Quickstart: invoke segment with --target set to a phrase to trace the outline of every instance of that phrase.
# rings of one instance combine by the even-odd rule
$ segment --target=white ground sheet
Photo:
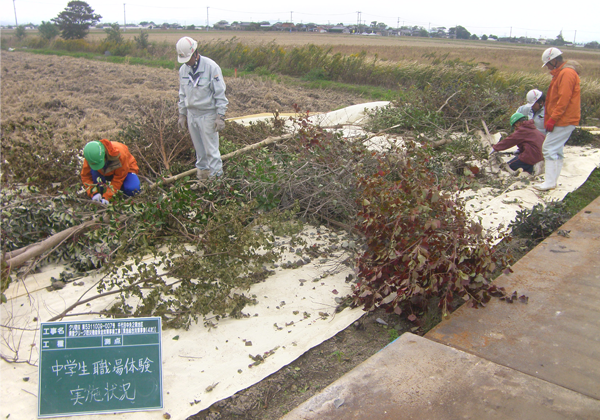
[[[254,285],[248,293],[256,295],[259,303],[242,310],[251,317],[239,319],[224,319],[216,322],[217,327],[210,330],[196,323],[188,330],[167,330],[162,333],[164,410],[151,412],[123,413],[110,417],[120,419],[162,419],[164,413],[169,413],[173,419],[183,419],[238,391],[258,382],[291,362],[313,347],[328,339],[351,324],[364,313],[361,309],[346,309],[336,314],[336,299],[349,294],[353,283],[346,281],[347,276],[355,271],[341,263],[350,256],[355,245],[353,238],[345,234],[336,234],[323,227],[317,229],[309,227],[301,234],[308,244],[318,243],[337,248],[333,258],[317,258],[299,268],[282,268],[283,263],[298,261],[302,256],[288,252],[274,269],[276,273],[265,281]],[[1,349],[3,356],[12,359],[17,351],[19,362],[28,361],[32,364],[1,362],[1,394],[0,417],[15,419],[33,419],[37,417],[39,320],[45,322],[53,316],[62,312],[91,287],[85,298],[94,294],[97,278],[92,276],[77,280],[79,287],[69,282],[64,289],[50,292],[46,289],[53,275],[56,279],[63,268],[56,266],[27,278],[24,284],[12,285],[7,292],[8,303],[0,306],[2,327]],[[114,300],[112,296],[93,301],[91,306],[76,309],[74,313],[97,312],[111,306]],[[272,352],[263,363],[249,368],[253,361],[249,356],[263,355]],[[97,315],[80,315],[66,320],[83,320],[98,319]],[[86,415],[91,419],[104,419],[106,415]],[[286,246],[285,239],[280,237],[281,246]],[[22,328],[12,330],[4,326]],[[213,385],[213,391],[205,391]]]
[[[318,229],[309,228],[302,233],[307,241],[316,241],[338,247],[336,257],[325,260],[317,258],[299,268],[291,269],[275,268],[277,274],[252,287],[248,294],[257,296],[258,305],[246,307],[243,312],[252,315],[248,318],[219,320],[217,328],[209,330],[199,323],[188,330],[167,330],[162,333],[164,409],[159,411],[119,414],[110,417],[118,419],[162,419],[166,412],[174,419],[183,419],[238,391],[256,383],[290,363],[309,349],[328,339],[351,324],[363,314],[361,309],[346,309],[335,315],[336,299],[351,292],[351,283],[346,282],[347,274],[354,274],[352,269],[340,263],[353,254],[354,240],[345,234],[335,234],[322,227]],[[13,284],[7,291],[8,303],[0,306],[2,340],[0,346],[3,357],[13,359],[18,351],[18,363],[1,362],[0,417],[15,419],[33,419],[37,416],[39,324],[60,313],[88,290],[86,297],[94,293],[97,279],[92,276],[82,279],[84,286],[74,286],[71,282],[63,290],[48,292],[51,276],[58,277],[62,267],[53,267],[27,278],[24,284]],[[514,219],[517,211],[551,200],[559,200],[582,184],[594,168],[600,164],[600,150],[566,146],[565,161],[558,188],[541,194],[532,188],[533,183],[541,181],[527,176],[515,177],[501,173],[497,175],[510,177],[511,185],[503,190],[487,188],[462,192],[468,209],[474,217],[480,218],[484,228],[494,231]],[[342,130],[346,137],[365,136],[361,126],[367,109],[386,106],[386,101],[353,106],[326,114],[314,115],[313,120],[324,126]],[[386,143],[401,141],[397,136],[382,135],[368,140],[374,150],[385,149]],[[97,312],[112,305],[112,297],[93,301],[92,306],[74,312]],[[249,368],[252,361],[248,355],[271,353],[262,364]],[[235,120],[245,124],[271,116],[258,115]],[[299,260],[299,256],[292,253],[283,257],[282,262]],[[77,320],[97,319],[96,315],[82,315],[68,319]],[[92,415],[85,418],[102,419],[107,415]]]
[[[580,187],[587,179],[590,174],[596,167],[600,167],[600,150],[586,147],[566,146],[564,150],[565,159],[556,189],[543,192],[536,190],[533,185],[543,182],[544,178],[543,174],[535,178],[525,173],[518,176],[512,176],[503,171],[496,174],[508,180],[509,185],[501,189],[488,187],[475,190],[466,190],[461,195],[466,201],[466,208],[473,217],[480,220],[483,227],[493,232],[508,226],[510,222],[514,220],[518,212],[524,209],[531,209],[538,204],[543,204],[553,201],[560,201],[569,193]],[[505,161],[509,161],[512,157],[504,157]]]

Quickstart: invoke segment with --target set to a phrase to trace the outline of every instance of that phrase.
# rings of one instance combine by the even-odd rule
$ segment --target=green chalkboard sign
[[[113,412],[143,411],[162,408],[161,318],[133,318],[127,319],[43,323],[40,329],[40,345],[38,417],[46,417]]]

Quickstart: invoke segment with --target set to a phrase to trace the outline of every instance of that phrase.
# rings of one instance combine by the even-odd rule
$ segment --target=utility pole
[[[126,8],[125,10],[126,3],[124,3],[124,32],[126,29]]]
[[[400,24],[399,23],[399,16],[397,19],[397,27],[398,29]]]
[[[207,11],[206,24],[206,30],[208,33],[209,27],[209,7],[207,7]]]
[[[18,27],[17,15],[16,10],[15,0],[13,0],[14,11],[15,17],[15,25]]]
[[[291,24],[290,29],[290,33],[292,32],[293,22],[293,11],[290,11],[290,22]]]
[[[512,38],[512,25],[510,28],[510,33],[509,38]]]
[[[575,45],[576,41],[576,31],[577,33],[576,29],[575,32],[573,44]]]

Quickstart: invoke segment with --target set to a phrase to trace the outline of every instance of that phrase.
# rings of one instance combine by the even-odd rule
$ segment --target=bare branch
[[[237,150],[228,154],[221,156],[221,160],[226,160],[249,151],[254,150],[267,145],[283,140],[291,138],[293,134],[286,134],[286,135],[275,137],[270,137],[262,141],[245,147]],[[196,172],[195,168],[179,174],[162,180],[163,184],[171,183],[186,176],[194,175]],[[158,185],[155,183],[150,186],[150,188],[154,188]]]
[[[454,96],[460,92],[462,91],[460,90],[456,91],[456,92],[446,99],[445,103],[437,110],[438,113],[442,111],[443,109]]]

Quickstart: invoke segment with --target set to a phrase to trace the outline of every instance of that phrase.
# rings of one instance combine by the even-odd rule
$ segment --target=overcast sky
[[[561,30],[566,41],[587,42],[594,40],[600,41],[600,0],[579,0],[575,1],[555,0],[514,2],[481,0],[426,0],[402,1],[307,0],[296,2],[278,2],[263,0],[230,0],[210,3],[186,0],[133,0],[129,1],[101,0],[91,0],[87,3],[102,17],[102,23],[137,23],[150,20],[160,25],[165,22],[186,25],[205,25],[207,20],[207,6],[209,25],[224,19],[230,23],[236,21],[257,21],[308,23],[355,24],[361,11],[360,20],[369,24],[373,21],[383,22],[392,27],[403,25],[430,27],[443,26],[448,28],[460,24],[476,35],[521,36],[555,38]],[[15,7],[18,24],[46,22],[57,16],[67,5],[67,0],[0,0],[0,23],[4,25],[15,25]]]

